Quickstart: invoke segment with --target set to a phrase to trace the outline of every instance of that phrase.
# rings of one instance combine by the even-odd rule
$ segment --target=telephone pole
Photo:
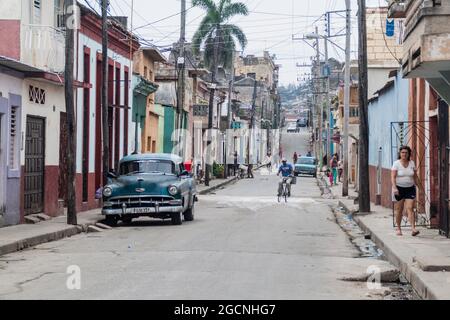
[[[232,55],[231,76],[231,78],[229,82],[228,103],[227,110],[227,127],[225,132],[226,142],[225,147],[226,149],[224,150],[225,154],[225,169],[224,171],[226,179],[228,176],[227,153],[228,153],[228,140],[229,142],[228,136],[229,130],[231,127],[231,123],[232,109],[231,111],[232,103],[232,95],[234,84],[234,68],[235,52],[233,49]]]
[[[324,75],[326,78],[326,96],[325,100],[326,106],[326,112],[328,120],[328,126],[326,132],[327,132],[326,145],[327,166],[331,159],[331,109],[330,104],[331,106],[330,99],[330,70],[328,62],[328,39],[327,37],[323,37],[324,41],[325,61],[324,69],[325,73]]]
[[[186,0],[181,0],[181,25],[180,29],[179,50],[179,55],[177,63],[180,68],[179,72],[177,94],[177,112],[176,129],[182,129],[183,125],[183,115],[185,96],[185,48],[186,26]]]
[[[107,11],[109,4],[109,0],[102,0],[102,81],[102,127],[103,135],[102,133],[103,141],[103,185],[107,184],[108,175],[109,171],[109,159],[110,155],[109,144],[109,119],[108,115],[109,111],[108,92],[108,84],[109,79],[108,70],[108,36],[107,31],[108,27],[107,18]]]
[[[359,34],[359,95],[360,117],[360,128],[359,151],[358,155],[359,159],[359,211],[365,213],[370,212],[369,169],[368,162],[368,144],[369,140],[368,115],[368,90],[367,67],[367,42],[366,9],[366,0],[358,0],[359,12],[358,16]]]
[[[322,168],[323,166],[323,152],[322,154],[323,149],[322,134],[323,112],[323,107],[320,90],[321,92],[322,88],[322,86],[318,86],[316,85],[317,94],[316,98],[317,100],[316,101],[318,105],[319,115],[318,119],[319,139],[318,153],[319,163],[322,163]],[[316,70],[316,81],[321,81],[319,78],[321,77],[320,66],[320,55],[319,42],[320,44],[319,38],[317,38],[316,43],[316,59],[317,63]],[[318,28],[316,25],[315,30],[315,34],[318,35]]]
[[[65,7],[66,19],[65,23],[66,27],[65,56],[65,97],[67,120],[67,124],[68,132],[66,141],[61,143],[67,143],[67,165],[66,169],[67,181],[67,224],[73,225],[77,224],[76,206],[75,177],[75,173],[76,169],[75,164],[76,140],[75,125],[74,98],[73,76],[74,64],[74,26],[69,24],[69,17],[68,13],[70,7],[73,15],[74,13],[74,1],[65,0]]]
[[[348,159],[349,141],[349,132],[348,128],[349,124],[349,113],[350,91],[350,57],[351,45],[350,41],[351,37],[351,0],[346,0],[346,30],[345,67],[344,78],[345,83],[344,92],[344,112],[343,145],[343,183],[342,196],[348,196],[349,174],[349,163]]]
[[[216,86],[216,78],[217,68],[218,52],[219,48],[218,48],[220,36],[220,29],[218,28],[215,33],[214,37],[213,64],[211,78],[210,95],[208,113],[208,118],[207,149],[209,150],[211,144],[213,123],[214,101]],[[206,161],[205,184],[205,186],[209,186],[211,170],[211,166],[210,161]],[[207,158],[212,156],[208,153]]]

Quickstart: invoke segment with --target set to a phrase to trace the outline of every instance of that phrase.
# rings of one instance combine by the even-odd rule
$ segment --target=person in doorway
[[[293,164],[295,165],[296,164],[298,159],[298,155],[297,152],[294,152],[293,157]]]
[[[391,172],[391,178],[394,207],[397,230],[397,235],[401,237],[402,233],[401,226],[403,212],[405,209],[412,227],[412,236],[417,236],[420,232],[416,229],[414,208],[416,199],[416,187],[418,184],[417,170],[414,163],[411,159],[412,149],[407,146],[403,146],[400,148],[398,160],[394,162]]]

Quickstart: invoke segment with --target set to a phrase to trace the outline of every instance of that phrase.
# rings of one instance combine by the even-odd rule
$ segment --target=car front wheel
[[[106,225],[113,227],[117,226],[118,220],[119,219],[115,216],[108,215],[105,217],[105,221],[104,221]]]
[[[192,206],[184,212],[184,220],[187,221],[193,221],[194,219],[194,204],[192,204]]]
[[[181,213],[177,212],[179,213],[174,213],[171,215],[171,219],[172,225],[181,225],[182,223]]]

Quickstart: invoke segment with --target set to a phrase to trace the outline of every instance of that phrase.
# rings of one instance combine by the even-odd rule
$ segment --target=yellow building
[[[144,124],[141,133],[141,153],[154,153],[162,150],[161,140],[159,136],[160,134],[160,124],[164,121],[160,121],[161,113],[155,107],[155,93],[148,94],[147,100]],[[166,60],[162,54],[155,48],[146,48],[144,47],[135,53],[134,58],[134,73],[139,75],[146,80],[155,83],[155,62],[166,62]]]

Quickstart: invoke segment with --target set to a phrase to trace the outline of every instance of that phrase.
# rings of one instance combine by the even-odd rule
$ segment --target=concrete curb
[[[397,267],[410,283],[422,299],[434,300],[438,299],[431,289],[423,280],[417,272],[405,261],[396,254],[390,247],[385,244],[383,240],[366,225],[358,216],[354,216],[353,218],[355,221],[364,232],[371,235],[372,241],[383,251],[385,256],[388,260],[392,264]]]
[[[71,226],[64,229],[48,233],[42,234],[19,240],[0,246],[0,256],[11,253],[19,251],[39,245],[45,243],[58,240],[69,237],[73,236],[82,232],[82,229],[77,226]]]
[[[203,190],[198,193],[200,195],[204,195],[209,193],[233,182],[238,180],[237,177],[234,177],[217,185]]]
[[[371,236],[371,240],[375,243],[378,248],[382,250],[387,260],[400,270],[402,274],[412,286],[417,293],[422,299],[431,300],[437,300],[438,298],[432,290],[420,276],[412,266],[398,255],[371,229],[359,218],[370,214],[371,213],[361,214],[352,212],[344,202],[339,200],[338,205],[343,208],[347,214],[352,214],[354,220],[363,231]]]

